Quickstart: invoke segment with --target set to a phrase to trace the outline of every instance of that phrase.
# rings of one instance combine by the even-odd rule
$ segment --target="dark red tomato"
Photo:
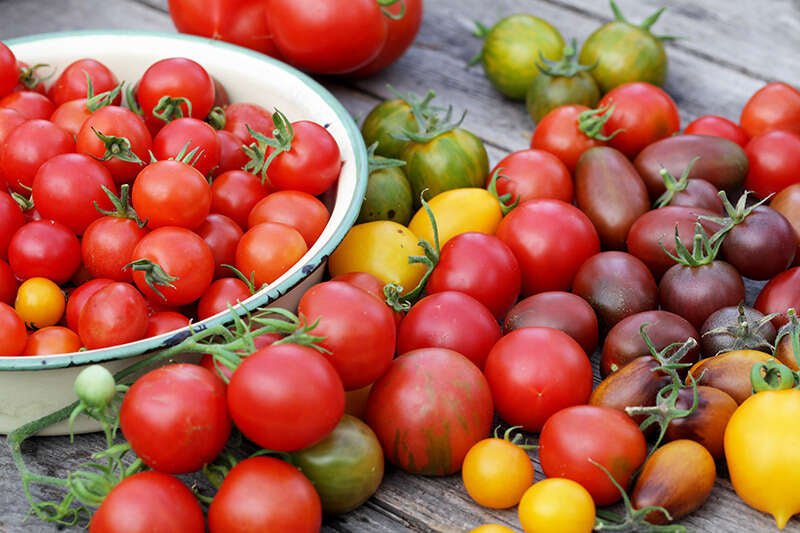
[[[81,253],[83,261],[83,265],[94,278],[106,278],[116,281],[133,282],[132,274],[130,270],[124,268],[130,261],[134,249],[141,239],[148,233],[147,229],[139,226],[137,222],[132,219],[113,216],[103,216],[90,224],[86,229],[81,240]]]
[[[490,350],[501,337],[501,329],[492,313],[481,303],[469,295],[454,291],[446,291],[432,294],[418,301],[408,312],[399,325],[397,336],[397,353],[403,353],[420,348],[437,347],[448,348],[465,356],[482,369]]]
[[[0,98],[10,93],[18,83],[19,71],[16,58],[13,52],[4,44],[0,41]]]
[[[800,134],[800,91],[787,83],[779,82],[770,82],[753,94],[743,107],[740,119],[740,124],[748,136],[752,138],[767,132],[777,130],[785,130]]]
[[[8,184],[14,191],[27,195],[39,168],[44,162],[57,155],[74,151],[75,145],[72,136],[51,122],[44,120],[28,120],[11,131],[0,149],[0,175],[4,176]]]
[[[208,522],[210,533],[244,533],[258,531],[290,532],[295,533],[315,533],[320,531],[322,523],[322,511],[319,497],[312,484],[296,467],[273,457],[260,456],[247,459],[239,463],[228,473],[209,507]]]
[[[272,161],[267,170],[267,178],[271,187],[277,190],[291,190],[302,191],[314,196],[320,195],[331,187],[338,178],[342,162],[338,145],[332,135],[323,126],[311,121],[292,122],[294,133],[290,149],[281,153]]]
[[[684,134],[704,135],[722,137],[731,140],[743,148],[745,148],[749,140],[749,136],[745,132],[738,124],[724,117],[715,115],[704,115],[699,117],[687,125],[684,130]]]
[[[202,320],[223,311],[227,311],[230,306],[234,306],[250,297],[252,294],[247,284],[240,279],[229,277],[224,277],[214,281],[200,298],[198,302],[197,311],[197,316],[198,320]]]
[[[410,47],[418,32],[421,24],[423,13],[423,0],[406,0],[398,2],[386,8],[395,15],[399,15],[404,8],[403,16],[398,19],[387,18],[388,30],[388,35],[385,43],[376,57],[366,65],[351,73],[352,77],[365,77],[373,75],[392,64]]]
[[[214,259],[210,248],[201,237],[189,230],[178,227],[163,227],[150,232],[141,239],[132,252],[130,261],[145,259],[160,266],[167,275],[176,278],[170,282],[172,286],[156,285],[160,295],[147,284],[145,272],[138,270],[134,271],[133,278],[136,285],[149,300],[173,306],[187,305],[197,299],[207,290],[213,278],[214,270]]]
[[[39,220],[27,223],[14,233],[9,245],[8,255],[9,263],[17,278],[23,280],[33,277],[45,277],[59,284],[66,283],[79,268],[81,260],[80,244],[75,234],[62,224],[49,220]]]
[[[303,237],[309,248],[314,244],[324,229],[330,217],[328,209],[318,198],[302,191],[288,190],[282,190],[271,193],[257,202],[250,211],[247,221],[248,228],[264,222],[273,222],[282,223],[296,229]]]
[[[328,358],[339,374],[346,390],[358,389],[373,382],[385,373],[391,363],[396,347],[396,329],[393,313],[389,307],[368,293],[348,283],[336,281],[330,281],[313,286],[302,296],[298,305],[298,312],[309,325],[320,318],[319,324],[313,329],[313,334],[324,337],[318,344],[330,351]]]
[[[744,184],[746,189],[751,190],[760,198],[764,198],[800,181],[797,170],[800,166],[800,134],[780,130],[767,132],[752,138],[746,148],[746,153],[750,163],[749,170]]]
[[[545,327],[526,327],[512,331],[499,340],[491,350],[486,361],[484,373],[491,389],[493,399],[497,412],[502,419],[512,425],[522,426],[527,431],[538,432],[553,414],[567,407],[587,403],[593,385],[591,364],[582,347],[565,332]]]
[[[634,82],[621,85],[613,89],[602,98],[598,105],[601,107],[615,105],[614,110],[604,127],[603,133],[609,135],[618,130],[623,130],[608,143],[632,159],[645,147],[660,139],[668,137],[680,130],[680,119],[677,106],[670,96],[661,88],[645,82]]]
[[[779,313],[772,321],[773,325],[778,328],[788,322],[786,313],[789,308],[800,309],[800,267],[794,267],[773,277],[761,290],[754,304],[755,308],[765,315],[773,313]]]
[[[214,460],[222,450],[231,432],[231,422],[227,409],[225,386],[210,372],[196,364],[170,364],[151,371],[137,379],[124,396],[120,410],[120,427],[125,438],[130,444],[134,452],[148,466],[163,473],[178,474],[194,472]]]
[[[74,331],[78,332],[80,314],[87,300],[95,293],[102,288],[113,282],[111,279],[100,278],[96,278],[83,283],[70,292],[67,301],[65,314],[67,326]]]
[[[637,425],[627,414],[609,407],[583,405],[567,408],[552,416],[542,429],[539,442],[539,451],[542,467],[547,477],[564,477],[580,483],[592,496],[597,505],[609,505],[621,499],[621,493],[611,482],[605,473],[590,461],[594,461],[605,467],[623,488],[627,488],[635,471],[644,462],[647,452],[647,444],[643,434]]]
[[[212,213],[218,213],[229,217],[241,228],[249,228],[248,221],[249,213],[256,204],[269,193],[269,187],[261,183],[261,179],[251,173],[240,170],[231,170],[218,175],[211,183],[212,200],[210,209]]]
[[[6,138],[14,128],[26,121],[26,118],[16,111],[8,108],[0,108],[0,147],[4,143]]]
[[[202,224],[210,212],[211,198],[211,188],[202,173],[185,163],[173,160],[162,160],[148,165],[136,176],[131,192],[132,206],[142,220],[146,220],[150,229],[172,226],[194,229]]]
[[[518,201],[521,203],[528,200],[538,198],[546,198],[557,199],[569,203],[573,201],[573,187],[572,178],[569,170],[555,155],[543,150],[530,149],[513,152],[502,159],[492,170],[487,181],[487,187],[495,171],[499,173],[496,183],[498,195],[511,194],[510,202]]]
[[[59,106],[67,101],[86,98],[88,94],[87,78],[91,80],[94,95],[109,91],[115,88],[119,83],[113,72],[103,64],[95,59],[84,58],[75,61],[67,66],[48,91],[48,95],[55,105]],[[119,104],[119,96],[114,103]]]
[[[255,141],[249,130],[251,130],[269,137],[272,137],[275,126],[270,112],[266,109],[258,104],[242,102],[236,102],[229,105],[225,108],[226,121],[224,130],[234,134],[243,143],[248,145]]]
[[[136,98],[142,110],[146,122],[150,127],[158,129],[171,120],[182,117],[191,117],[204,120],[211,110],[215,100],[215,89],[213,80],[206,70],[198,63],[188,58],[176,57],[161,60],[154,63],[144,72],[136,88]],[[175,111],[169,116],[162,113],[171,106],[163,97],[167,97],[175,104]],[[159,118],[159,113],[164,118]]]
[[[531,140],[530,147],[548,152],[556,156],[566,166],[570,173],[574,172],[578,160],[583,153],[590,148],[597,146],[604,146],[606,142],[587,136],[579,127],[579,116],[583,113],[591,110],[587,107],[582,105],[566,105],[555,108],[544,116],[535,127]]]
[[[740,223],[733,227],[725,237],[721,250],[725,260],[738,270],[741,275],[747,278],[758,280],[767,280],[786,270],[795,258],[796,246],[796,238],[794,230],[788,220],[775,209],[763,205],[756,208]]]
[[[489,385],[480,370],[465,357],[451,350],[443,348],[423,348],[403,354],[393,361],[388,371],[372,387],[367,402],[365,420],[375,433],[389,462],[410,473],[428,475],[449,475],[458,471],[468,450],[477,442],[488,436],[492,425],[493,407]]]
[[[228,407],[235,424],[248,439],[265,448],[278,451],[294,451],[305,448],[319,441],[334,429],[343,415],[345,396],[341,381],[334,367],[329,361],[329,357],[311,348],[294,344],[269,345],[246,357],[233,374],[228,387]]]
[[[590,220],[577,208],[560,200],[538,199],[526,202],[518,206],[501,221],[496,233],[497,237],[508,245],[519,262],[522,274],[522,295],[526,296],[540,292],[552,290],[567,290],[571,285],[575,274],[582,263],[588,258],[600,251],[600,242],[596,231]]]
[[[27,119],[39,119],[48,120],[55,110],[55,105],[45,96],[37,92],[28,90],[10,93],[0,100],[0,108],[6,108],[15,110]]]
[[[117,183],[130,183],[142,168],[145,161],[149,161],[149,153],[152,143],[152,137],[147,127],[141,118],[129,109],[117,106],[106,106],[95,111],[83,124],[76,137],[76,148],[78,152],[86,154],[102,161],[109,170]],[[117,137],[126,139],[130,145],[129,151],[142,162],[128,162],[113,156],[113,147],[107,147],[105,142],[100,139],[96,132],[109,137]]]
[[[220,144],[215,130],[207,123],[198,119],[186,117],[176,119],[161,128],[153,139],[152,150],[158,160],[175,159],[182,153],[186,155],[197,149],[197,154],[190,160],[190,164],[204,176],[209,176],[218,165],[220,157]]]
[[[194,231],[207,243],[213,254],[215,267],[214,278],[221,278],[230,276],[233,272],[223,265],[234,265],[237,245],[243,234],[242,229],[231,219],[223,215],[211,213],[207,216],[205,221]]]
[[[277,223],[265,222],[251,227],[242,237],[237,245],[235,266],[248,278],[253,274],[256,288],[271,283],[277,279],[291,268],[308,250],[302,235],[292,227]]]
[[[11,239],[15,232],[25,224],[25,217],[23,212],[15,200],[6,192],[0,189],[0,259],[8,259],[8,249]]]
[[[341,74],[351,72],[374,60],[380,53],[388,38],[388,18],[381,11],[381,6],[373,0],[330,0],[322,4],[318,2],[305,0],[271,0],[268,11],[269,24],[274,42],[285,60],[296,67],[318,74]],[[316,39],[308,40],[307,35],[314,35]]]
[[[78,132],[85,121],[92,113],[87,106],[87,100],[84,98],[76,100],[71,100],[62,104],[56,108],[50,117],[50,121],[59,126],[73,136],[77,136]]]
[[[80,311],[77,331],[84,345],[88,349],[101,348],[135,341],[144,338],[147,329],[148,319],[148,310],[143,296],[132,285],[122,282],[111,282],[98,290],[87,299]]]
[[[218,167],[216,171],[217,175],[227,171],[240,170],[246,165],[248,158],[242,149],[243,143],[236,135],[224,130],[220,130],[216,132],[218,139],[220,147],[220,155]]]
[[[148,326],[144,337],[148,338],[177,330],[189,325],[191,321],[187,316],[175,311],[157,311],[150,315],[148,319]]]
[[[521,286],[521,273],[518,261],[508,246],[501,240],[495,236],[477,232],[465,232],[452,238],[441,248],[439,260],[426,284],[426,291],[430,294],[446,291],[459,291],[473,297],[489,309],[496,319],[500,320],[517,299]]]
[[[34,178],[32,195],[35,206],[43,218],[48,218],[64,224],[77,235],[81,235],[93,221],[103,216],[97,209],[110,210],[113,206],[103,187],[112,192],[116,190],[115,183],[109,171],[99,162],[83,154],[70,153],[54,156],[41,165]]]
[[[528,327],[545,327],[560,330],[567,334],[580,344],[587,355],[591,355],[597,346],[599,331],[597,316],[592,308],[583,298],[568,292],[552,291],[530,296],[520,301],[511,308],[504,320],[503,329],[506,334],[515,330]]]
[[[193,493],[175,477],[155,471],[145,471],[133,475],[123,480],[110,491],[92,517],[89,527],[89,533],[140,533],[146,531],[150,533],[169,533],[179,531],[183,533],[203,533],[205,529],[203,512]]]
[[[0,339],[0,356],[16,356],[21,354],[26,344],[27,338],[27,330],[24,322],[12,307],[4,302],[0,302],[0,330],[4,331]]]
[[[18,286],[19,285],[9,264],[0,258],[0,302],[12,305],[15,299]]]
[[[49,326],[37,330],[31,333],[28,338],[22,353],[29,356],[36,355],[52,355],[78,352],[82,346],[81,341],[77,333],[67,327],[59,326]]]

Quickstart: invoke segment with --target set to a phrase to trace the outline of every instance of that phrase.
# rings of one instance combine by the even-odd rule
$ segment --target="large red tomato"
[[[785,130],[800,134],[800,91],[787,83],[779,82],[770,82],[753,94],[743,108],[740,118],[741,127],[751,138],[769,131],[780,130]]]
[[[369,76],[385,68],[397,60],[413,42],[421,25],[423,12],[423,0],[404,0],[391,5],[387,9],[396,16],[402,12],[402,18],[389,18],[388,23],[388,35],[386,41],[377,57],[350,75],[357,77],[364,77]]]
[[[750,164],[749,169],[745,182],[745,188],[753,191],[761,198],[765,198],[771,194],[776,193],[793,184],[800,182],[798,171],[800,167],[800,133],[778,130],[764,133],[752,138],[745,149]]]

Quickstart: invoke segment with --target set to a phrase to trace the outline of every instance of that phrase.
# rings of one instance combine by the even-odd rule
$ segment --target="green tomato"
[[[365,197],[356,223],[369,222],[379,220],[388,220],[407,225],[413,213],[413,204],[412,191],[405,173],[402,168],[396,167],[378,169],[369,174]]]
[[[573,104],[594,108],[600,99],[600,94],[598,86],[592,75],[585,71],[581,71],[571,76],[553,76],[543,73],[534,79],[526,94],[526,108],[533,121],[538,123],[546,114],[557,107]]]
[[[383,478],[384,468],[384,458],[381,446],[372,429],[358,418],[345,414],[335,429],[325,439],[310,447],[292,454],[292,460],[311,481],[319,494],[323,509],[326,513],[337,514],[344,513],[357,508],[376,492]]]
[[[74,383],[74,389],[79,399],[88,407],[101,409],[107,406],[116,394],[116,384],[113,376],[105,367],[95,364],[84,368],[78,375]]]
[[[404,100],[398,99],[384,101],[372,109],[365,119],[361,129],[365,144],[369,146],[374,143],[379,142],[375,154],[391,158],[400,158],[402,153],[410,142],[396,138],[405,131],[418,132],[418,124],[412,112],[412,106]]]

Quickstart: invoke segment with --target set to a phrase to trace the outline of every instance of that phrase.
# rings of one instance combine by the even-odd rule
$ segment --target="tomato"
[[[785,217],[792,227],[794,232],[796,241],[798,245],[798,249],[795,254],[795,260],[794,264],[796,265],[800,259],[800,183],[791,185],[778,192],[769,202],[769,206]],[[2,244],[0,244],[0,253],[2,250]],[[0,237],[1,242],[3,237]]]
[[[597,233],[591,222],[578,208],[559,200],[537,199],[520,204],[504,218],[497,229],[497,236],[510,247],[520,264],[522,275],[522,295],[527,296],[536,293],[551,290],[565,290],[570,287],[575,274],[582,263],[589,257],[599,252],[600,244]]]
[[[148,320],[148,313],[147,306],[143,297],[131,284],[120,282],[111,282],[98,290],[87,299],[80,312],[78,323],[78,333],[84,345],[88,349],[101,348],[134,341],[143,338],[146,332]]]
[[[0,356],[15,356],[21,354],[26,344],[27,338],[27,333],[24,321],[19,317],[14,308],[4,302],[0,302],[0,325],[4,334],[0,338]]]
[[[340,74],[350,72],[366,65],[378,56],[385,44],[388,36],[388,18],[382,13],[380,5],[373,0],[330,0],[322,4],[306,0],[271,0],[268,12],[273,39],[284,60],[298,68],[318,74]],[[308,35],[315,35],[315,40],[308,39]]]
[[[210,75],[199,63],[187,58],[175,57],[157,61],[148,67],[140,79],[136,87],[136,98],[141,108],[147,124],[157,130],[175,118],[191,117],[203,120],[209,113],[214,103],[215,95],[214,83]]]
[[[424,348],[406,353],[395,359],[388,370],[373,386],[367,402],[366,421],[375,432],[389,462],[411,473],[427,475],[449,475],[459,470],[468,451],[473,445],[487,436],[492,425],[493,409],[491,395],[485,378],[478,368],[457,352],[443,348]]]
[[[110,491],[92,517],[89,526],[89,533],[135,533],[146,531],[153,533],[167,533],[177,531],[188,533],[203,533],[205,529],[203,512],[193,493],[179,480],[172,476],[154,471],[145,471],[133,475],[123,480]]]
[[[377,146],[375,150],[376,155],[397,159],[401,158],[404,151],[412,142],[399,137],[404,131],[419,132],[419,126],[413,112],[411,103],[402,98],[395,99],[386,100],[376,105],[365,118],[361,128],[361,132],[366,145],[371,145],[377,142]],[[420,103],[429,102],[434,96],[429,93],[428,97]]]
[[[173,331],[188,326],[191,322],[188,317],[180,313],[172,311],[158,311],[150,315],[148,319],[148,324],[145,336],[147,338]]]
[[[51,115],[49,120],[73,136],[77,136],[83,123],[92,113],[87,104],[87,98],[65,102],[55,109]]]
[[[618,130],[622,131],[607,142],[612,146],[631,158],[635,157],[642,149],[658,140],[671,136],[680,129],[680,119],[677,105],[665,91],[649,83],[635,82],[621,85],[606,93],[599,103],[600,107],[614,105],[614,110],[603,128],[604,134],[609,135]]]
[[[283,531],[297,533],[317,533],[322,527],[322,512],[320,499],[311,482],[295,467],[276,458],[261,456],[246,459],[237,464],[226,476],[208,510],[208,524],[210,533],[244,533],[254,531]]]
[[[361,223],[379,220],[389,220],[406,225],[410,220],[413,213],[413,200],[411,188],[406,175],[402,168],[397,166],[379,168],[370,171],[365,196],[356,222]],[[381,156],[375,156],[378,161]]]
[[[26,118],[16,111],[8,108],[0,108],[0,146],[4,143],[6,138],[14,128],[26,121]]]
[[[348,283],[336,281],[330,281],[313,286],[302,296],[298,305],[298,314],[303,316],[306,323],[310,324],[320,319],[312,334],[325,338],[318,344],[330,352],[327,357],[338,373],[346,390],[358,389],[373,382],[385,373],[391,363],[396,347],[396,333],[394,317],[390,308],[366,292]]]
[[[152,150],[157,160],[177,159],[179,154],[189,155],[193,150],[197,150],[195,156],[190,159],[189,163],[204,176],[211,174],[218,164],[220,156],[220,144],[215,130],[207,123],[195,118],[177,118],[160,129],[153,139]]]
[[[760,198],[764,198],[800,181],[797,175],[796,170],[800,164],[800,134],[787,131],[776,130],[761,134],[752,138],[745,149],[750,163],[750,167],[745,182],[745,188],[752,191]]]
[[[506,526],[498,524],[484,524],[470,530],[469,533],[514,533],[514,530]]]
[[[59,286],[49,279],[40,277],[33,277],[26,280],[19,286],[14,305],[16,312],[24,322],[34,328],[41,328],[54,325],[59,322],[64,313],[66,304],[64,295]]]
[[[547,151],[536,149],[529,149],[513,152],[500,160],[490,172],[490,178],[497,173],[496,187],[498,196],[511,195],[508,204],[515,202],[521,203],[531,199],[540,198],[548,198],[561,200],[568,203],[573,201],[573,185],[571,171],[554,155]]]
[[[605,141],[599,139],[584,132],[581,127],[581,118],[592,111],[589,107],[578,105],[565,105],[556,108],[545,115],[538,123],[531,138],[530,147],[553,154],[566,166],[570,173],[574,172],[579,157],[587,150],[592,147],[605,145]]]
[[[543,480],[533,485],[523,494],[518,511],[520,521],[526,533],[589,533],[594,530],[595,522],[595,505],[591,495],[582,485],[569,479],[555,477]]]
[[[748,136],[752,138],[770,131],[783,130],[800,134],[800,91],[789,84],[775,81],[767,83],[764,87],[755,92],[745,104],[741,112],[740,121],[741,126]]]
[[[235,254],[235,266],[248,277],[253,274],[256,287],[274,282],[301,259],[308,249],[302,235],[295,229],[284,224],[271,222],[263,222],[252,227],[244,233],[237,246]]]
[[[22,353],[25,355],[52,355],[78,352],[82,345],[79,337],[77,333],[70,329],[62,326],[48,326],[30,333]]]
[[[539,71],[527,90],[525,98],[527,112],[536,124],[550,111],[562,105],[584,105],[590,107],[596,106],[601,96],[598,85],[590,72],[594,67],[590,65],[580,65],[576,58],[577,52],[574,41],[569,45],[565,46],[562,59],[557,62],[544,62],[540,60],[536,63]]]
[[[9,264],[17,277],[22,280],[34,277],[45,277],[58,284],[62,284],[68,281],[79,268],[81,259],[80,244],[76,236],[65,226],[57,222],[49,220],[36,220],[26,224],[14,233],[10,242],[8,252]]]
[[[521,285],[521,274],[519,264],[509,247],[496,236],[476,232],[465,232],[453,237],[441,248],[439,260],[427,282],[426,289],[428,295],[445,291],[458,291],[469,295],[484,305],[497,319],[501,319],[517,299]]]
[[[202,320],[223,311],[227,311],[230,306],[234,306],[252,296],[252,292],[245,282],[238,278],[224,277],[215,280],[203,294],[198,301],[197,310],[197,316],[198,320]]]
[[[747,305],[742,305],[741,312],[738,305],[721,308],[711,314],[703,324],[700,331],[701,337],[700,343],[703,352],[710,356],[738,349],[748,349],[766,351],[772,351],[776,335],[776,329],[769,320],[763,321],[765,315],[759,311]],[[775,356],[780,358],[780,346],[775,346]],[[739,328],[741,318],[747,326]],[[779,343],[788,349],[790,342]],[[787,354],[792,360],[794,354]],[[788,337],[784,337],[783,341],[789,341]],[[791,364],[783,363],[791,367]]]
[[[44,120],[28,120],[10,132],[0,150],[0,175],[4,176],[11,189],[22,194],[27,194],[27,189],[32,186],[36,173],[41,165],[51,158],[57,155],[74,151],[75,143],[69,134],[51,122]]]
[[[281,223],[294,228],[302,235],[307,247],[311,247],[317,240],[327,224],[330,214],[326,206],[318,198],[302,191],[288,190],[282,190],[269,194],[257,202],[250,211],[247,218],[247,228],[265,222]]]
[[[200,236],[184,228],[167,226],[155,230],[146,235],[137,243],[130,257],[131,262],[147,260],[160,266],[168,276],[175,278],[166,285],[156,283],[157,292],[148,282],[149,272],[134,268],[133,277],[135,284],[149,300],[173,306],[185,305],[194,301],[204,293],[212,281],[214,272],[214,259],[210,248]]]
[[[388,18],[386,21],[388,25],[388,34],[385,42],[377,56],[364,66],[348,74],[354,77],[363,77],[370,76],[387,67],[393,63],[410,47],[420,28],[423,14],[423,0],[405,0],[401,3],[399,2],[386,7],[388,11],[394,15],[403,14],[400,18]]]
[[[15,298],[18,286],[18,282],[11,268],[6,261],[0,260],[0,302],[8,304],[12,304]]]
[[[66,323],[69,328],[76,332],[78,331],[80,314],[88,298],[102,288],[109,284],[114,280],[102,278],[95,278],[79,285],[68,296],[66,308]]]
[[[81,253],[83,261],[83,265],[94,278],[105,278],[117,281],[124,281],[131,282],[133,278],[130,270],[123,268],[130,262],[133,251],[138,243],[148,232],[147,228],[140,227],[136,220],[130,218],[115,216],[103,216],[90,224],[86,229],[81,240]]]
[[[534,482],[534,470],[532,462],[526,451],[508,440],[500,438],[488,438],[480,441],[471,447],[465,456],[462,468],[462,478],[465,488],[472,499],[482,506],[497,509],[504,509],[517,505],[523,494]]]
[[[647,453],[647,445],[643,434],[634,421],[625,413],[606,407],[584,405],[565,408],[551,417],[541,431],[539,453],[544,474],[549,477],[564,477],[580,483],[591,495],[596,505],[608,505],[621,499],[621,494],[601,469],[591,463],[590,459],[605,467],[620,485],[627,487],[636,469],[643,463]]]
[[[94,95],[113,90],[119,83],[116,77],[110,69],[96,59],[85,58],[74,61],[66,67],[50,87],[48,91],[48,96],[57,107],[70,100],[87,98],[88,90],[87,80],[91,80],[92,87]],[[120,102],[118,97],[115,103]]]
[[[13,92],[0,100],[0,108],[13,109],[27,119],[38,119],[49,120],[55,109],[54,104],[45,96],[37,92],[24,90],[25,91]]]
[[[10,242],[15,232],[21,228],[25,223],[25,217],[20,207],[10,194],[3,190],[0,190],[0,259],[8,259],[8,250]]]
[[[243,146],[242,141],[232,133],[224,130],[217,130],[217,134],[220,150],[219,165],[215,172],[218,175],[224,172],[235,170],[240,170],[246,165],[248,158],[242,148]]]
[[[225,386],[207,370],[195,364],[171,364],[151,371],[137,379],[124,396],[120,410],[120,429],[136,454],[147,466],[164,473],[177,474],[194,472],[211,462],[222,450],[231,432],[231,421],[227,410]]]
[[[755,300],[754,307],[764,314],[779,313],[772,321],[773,325],[777,328],[787,323],[786,311],[790,308],[800,309],[800,267],[794,267],[777,275],[764,285]]]
[[[0,41],[0,98],[10,93],[17,84],[19,75],[16,58],[13,52],[4,44]]]
[[[744,277],[756,280],[767,280],[781,273],[790,266],[795,257],[797,240],[792,226],[782,214],[768,206],[763,205],[757,207],[726,234],[721,250],[724,259],[734,267]]]
[[[243,234],[242,229],[232,220],[224,215],[211,213],[207,216],[205,220],[195,231],[204,240],[211,250],[214,258],[215,269],[214,274],[214,279],[230,276],[233,271],[222,265],[233,265],[235,261],[236,248]]]
[[[138,174],[133,184],[131,195],[133,207],[142,220],[146,220],[149,228],[153,229],[168,226],[177,226],[189,229],[197,228],[209,214],[212,194],[208,182],[200,172],[184,162],[172,160],[162,160],[148,165]]]
[[[326,356],[311,348],[294,344],[273,345],[261,349],[246,357],[232,375],[227,391],[228,407],[233,421],[246,437],[260,446],[272,450],[289,452],[299,450],[317,443],[334,429],[344,413],[344,390],[337,372]],[[271,413],[267,418],[263,413]]]
[[[421,239],[434,244],[433,224],[428,213],[429,208],[432,213],[436,224],[440,246],[444,245],[453,237],[466,232],[478,232],[493,235],[503,217],[503,213],[500,203],[496,197],[486,189],[474,187],[447,190],[436,195],[428,201],[428,208],[420,207],[412,218],[408,225],[409,230]]]
[[[358,507],[376,492],[383,478],[384,470],[384,459],[382,449],[373,431],[364,422],[350,415],[344,415],[334,430],[321,441],[310,447],[292,454],[292,461],[313,484],[320,497],[323,511],[330,514],[345,513]]]
[[[724,117],[715,115],[703,115],[688,124],[684,130],[684,134],[701,135],[722,137],[734,142],[745,149],[750,137],[745,132],[739,125]]]
[[[230,170],[218,175],[211,183],[211,192],[212,196],[210,212],[224,215],[230,218],[241,228],[248,228],[248,216],[254,206],[269,193],[269,187],[261,183],[261,179],[250,173],[240,170]]]
[[[268,137],[272,137],[275,126],[272,116],[268,110],[258,104],[243,102],[235,102],[225,107],[225,111],[226,121],[224,130],[233,134],[240,140],[240,144],[249,144],[255,142],[255,139],[250,132],[250,130],[260,133]]]

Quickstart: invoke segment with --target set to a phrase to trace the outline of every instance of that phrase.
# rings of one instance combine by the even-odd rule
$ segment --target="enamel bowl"
[[[326,195],[331,213],[330,221],[317,241],[297,264],[273,283],[261,290],[237,307],[240,313],[268,304],[294,310],[303,292],[322,279],[326,259],[341,241],[356,219],[363,199],[367,180],[367,154],[359,129],[343,106],[322,86],[298,70],[262,54],[219,41],[185,35],[135,31],[87,31],[37,35],[5,41],[19,59],[30,64],[45,63],[56,69],[55,77],[72,61],[85,57],[92,57],[104,63],[122,80],[133,84],[151,63],[167,57],[186,57],[197,61],[226,88],[232,102],[254,102],[269,109],[278,108],[291,120],[310,119],[326,126],[338,143],[344,163],[334,193]],[[28,421],[36,419],[74,401],[73,382],[80,370],[89,364],[101,363],[114,373],[140,360],[144,353],[173,345],[188,336],[188,327],[162,335],[115,347],[51,356],[17,357],[0,357],[0,434],[5,434]],[[201,329],[229,321],[231,316],[225,312],[193,324],[195,329]],[[97,428],[91,419],[79,419],[75,426],[76,432],[92,431]],[[42,434],[65,434],[67,425],[58,424]]]

